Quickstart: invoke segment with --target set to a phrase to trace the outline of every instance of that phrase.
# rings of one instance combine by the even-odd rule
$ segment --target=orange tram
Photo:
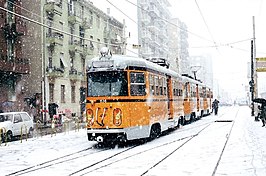
[[[87,69],[87,97],[86,102],[87,137],[89,141],[96,141],[100,143],[124,142],[130,140],[146,138],[155,138],[168,129],[175,128],[180,125],[184,125],[211,113],[212,90],[201,82],[186,76],[182,76],[175,72],[167,68],[147,60],[140,58],[132,57],[121,55],[111,55],[106,52],[100,56],[89,61]]]

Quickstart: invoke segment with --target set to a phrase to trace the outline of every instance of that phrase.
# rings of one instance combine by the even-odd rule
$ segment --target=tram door
[[[200,89],[198,84],[196,84],[196,93],[197,103],[196,108],[197,106],[197,112],[201,111],[200,110]]]
[[[171,90],[173,90],[172,87],[171,76],[167,76],[167,81],[166,79],[167,86],[166,90],[167,89],[166,93],[167,91],[167,102],[168,106],[167,104],[168,108],[168,120],[173,119],[173,93],[172,95]]]

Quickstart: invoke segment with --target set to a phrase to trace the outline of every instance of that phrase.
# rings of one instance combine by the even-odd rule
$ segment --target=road
[[[86,133],[83,128],[82,137],[67,137],[64,134],[64,139],[59,140],[59,134],[54,138],[56,145],[52,143],[51,139],[45,142],[46,138],[34,138],[33,140],[40,143],[46,151],[52,150],[52,154],[56,149],[57,155],[53,156],[47,156],[43,158],[39,155],[40,159],[38,162],[29,161],[25,161],[13,170],[5,171],[11,175],[47,175],[51,174],[62,175],[94,175],[92,176],[114,175],[197,175],[212,176],[217,174],[217,170],[221,164],[221,160],[225,152],[236,121],[241,115],[241,107],[228,107],[220,109],[218,116],[211,115],[167,133],[154,140],[145,143],[131,142],[125,146],[112,148],[102,147],[98,147],[95,143],[86,141]],[[34,156],[34,151],[40,151],[42,148],[34,148],[32,143],[31,155]],[[22,160],[19,155],[11,155]],[[62,149],[58,150],[55,146]],[[18,162],[14,158],[14,162]]]

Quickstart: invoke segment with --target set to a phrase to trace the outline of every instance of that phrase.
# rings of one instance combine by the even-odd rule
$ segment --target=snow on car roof
[[[26,112],[3,112],[5,113],[0,113],[0,115],[4,115],[13,114],[24,113],[28,113]]]

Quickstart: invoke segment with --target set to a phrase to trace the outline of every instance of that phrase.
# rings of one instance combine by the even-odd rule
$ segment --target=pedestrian
[[[266,118],[266,105],[264,104],[263,104],[259,107],[260,111],[261,111],[259,116],[261,120],[263,125],[261,126],[264,127],[265,126]]]
[[[217,99],[215,99],[212,104],[212,108],[214,111],[215,115],[217,115],[218,113],[219,104],[218,106],[219,102]]]

